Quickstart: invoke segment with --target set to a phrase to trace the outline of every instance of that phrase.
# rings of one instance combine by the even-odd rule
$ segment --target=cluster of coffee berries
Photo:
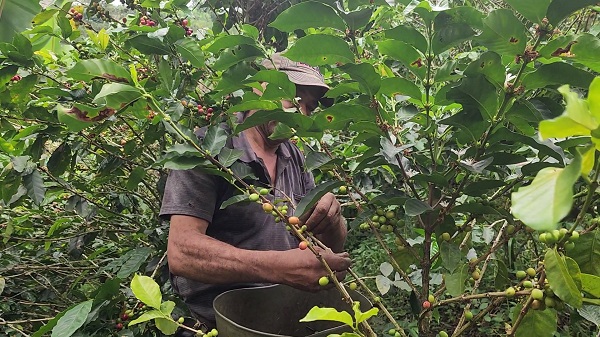
[[[192,35],[193,34],[193,30],[188,26],[189,23],[187,19],[182,19],[180,23],[182,27],[183,27],[185,31],[185,35],[188,36]]]
[[[105,20],[109,18],[110,14],[108,10],[106,10],[97,2],[92,2],[88,8],[88,16],[97,16],[97,17]]]
[[[69,13],[70,14],[72,19],[77,22],[81,22],[83,18],[83,14],[79,12],[74,8],[70,8]]]
[[[123,322],[124,322],[128,321],[133,314],[133,311],[131,310],[125,310],[124,312],[120,314],[119,318],[117,318],[115,328],[118,331],[122,330],[124,326]]]
[[[142,16],[139,22],[140,25],[143,26],[147,26],[151,27],[156,26],[156,22],[150,19],[146,16]]]
[[[10,81],[16,82],[21,80],[23,78],[19,75],[13,75],[15,76],[11,77]]]
[[[379,208],[375,211],[377,212],[371,218],[374,227],[380,229],[380,231],[385,233],[389,233],[393,232],[395,226],[400,226],[404,225],[404,221],[396,219],[396,213],[392,210],[386,210]],[[368,230],[371,226],[367,223],[363,223],[358,226],[362,230]]]
[[[197,110],[198,115],[203,116],[206,121],[208,121],[212,118],[214,110],[212,107],[204,107],[200,104],[198,104],[196,108]]]
[[[575,243],[579,238],[579,233],[576,231],[569,233],[569,229],[564,228],[559,229],[561,230],[557,229],[539,234],[539,240],[549,246],[552,246],[558,243],[563,245],[565,251],[571,251],[575,247]]]

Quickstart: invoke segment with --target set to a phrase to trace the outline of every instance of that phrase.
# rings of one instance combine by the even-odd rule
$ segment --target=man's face
[[[323,95],[323,88],[316,86],[312,86],[296,85],[296,95],[299,99],[298,102],[300,106],[301,112],[305,115],[310,116],[314,110],[318,107],[319,100]],[[283,107],[286,108],[293,108],[293,103],[289,101],[282,101]]]

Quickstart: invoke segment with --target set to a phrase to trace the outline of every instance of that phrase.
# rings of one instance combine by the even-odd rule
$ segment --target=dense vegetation
[[[255,191],[248,169],[235,161],[240,155],[224,146],[228,136],[219,125],[228,122],[236,133],[268,120],[280,120],[277,136],[292,137],[305,154],[319,186],[295,206],[297,213],[308,208],[322,194],[331,190],[339,196],[350,228],[348,247],[355,262],[345,284],[334,282],[344,295],[346,286],[367,294],[380,312],[355,334],[405,336],[463,335],[558,336],[592,336],[600,332],[600,239],[598,204],[600,132],[600,47],[597,0],[422,1],[334,0],[297,1],[185,0],[128,0],[114,6],[98,0],[83,3],[59,2],[42,7],[32,0],[0,0],[0,229],[0,333],[11,336],[149,336],[173,333],[187,309],[170,289],[165,255],[168,226],[157,217],[167,170],[197,167],[223,176],[240,187],[240,195],[227,202],[246,202]],[[328,94],[337,103],[309,117],[281,109],[280,100],[295,98],[295,88],[284,74],[260,69],[260,60],[280,50],[289,58],[320,67],[332,88]],[[313,248],[317,243],[276,206],[273,214]],[[234,112],[252,109],[265,110],[237,125]],[[192,134],[196,126],[209,126],[206,138],[200,144]],[[270,84],[262,97],[253,96],[251,88],[264,80]]]

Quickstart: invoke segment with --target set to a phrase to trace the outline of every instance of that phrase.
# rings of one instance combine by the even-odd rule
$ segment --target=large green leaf
[[[176,42],[176,46],[177,50],[182,56],[186,60],[190,62],[194,67],[198,68],[202,68],[204,65],[204,54],[198,42],[194,40],[188,39],[183,39]]]
[[[363,63],[359,64],[347,64],[339,68],[345,72],[350,75],[351,78],[359,83],[359,85],[363,92],[371,96],[375,95],[379,91],[381,84],[381,78],[375,71],[372,65],[368,63]]]
[[[220,125],[214,125],[208,129],[204,138],[202,142],[202,147],[208,152],[212,155],[216,155],[222,150],[225,145],[227,140],[228,134]]]
[[[129,85],[118,83],[109,83],[103,85],[101,90],[94,98],[93,102],[96,104],[103,105],[115,109],[119,109],[132,103],[142,97],[142,93],[136,88]]]
[[[428,204],[420,200],[416,199],[408,199],[403,206],[407,216],[415,216],[428,212],[433,211],[433,208]]]
[[[297,40],[296,42],[284,55],[292,60],[306,63],[312,66],[316,66],[340,63],[343,64],[354,61],[354,56],[350,49],[348,44],[342,39],[333,35],[319,34],[311,34]],[[314,46],[320,46],[317,48]]]
[[[391,78],[385,78],[381,80],[381,85],[378,93],[390,96],[401,95],[410,97],[421,101],[422,95],[421,89],[417,85],[410,81],[404,78],[400,77],[393,77]]]
[[[493,84],[497,88],[503,89],[506,76],[506,72],[501,60],[501,56],[496,53],[487,51],[489,52],[482,53],[478,60],[471,62],[463,73],[469,77],[477,77],[478,74],[483,74],[487,80]]]
[[[300,135],[304,130],[308,130],[313,124],[313,120],[309,117],[299,113],[289,112],[285,112],[281,110],[273,110],[269,111],[259,111],[246,118],[243,123],[236,125],[235,130],[235,135],[242,131],[251,127],[262,124],[269,121],[278,121],[296,129]]]
[[[419,78],[424,80],[427,70],[425,57],[413,46],[404,42],[396,40],[385,40],[377,42],[379,52],[400,62]]]
[[[563,114],[556,118],[549,120],[545,120],[540,123],[539,129],[541,138],[544,139],[552,137],[561,138],[580,135],[587,136],[591,135],[592,131],[597,129],[600,125],[600,111],[590,110],[587,100],[580,98],[578,93],[572,90],[566,85],[560,87],[558,90],[563,96],[566,102],[566,108]],[[589,95],[596,98],[600,93],[600,78],[595,78],[590,87]]]
[[[52,331],[51,337],[70,337],[85,323],[86,319],[92,308],[93,300],[89,300],[79,304],[65,312],[63,316],[59,319]]]
[[[363,27],[368,24],[371,17],[373,13],[373,8],[363,8],[359,10],[353,11],[348,13],[340,12],[340,15],[344,20],[347,25],[349,30],[354,31],[359,29]]]
[[[573,200],[573,185],[579,177],[581,169],[581,158],[578,155],[567,167],[563,168],[548,167],[539,171],[532,183],[528,186],[522,187],[517,191],[512,193],[512,203],[511,210],[512,214],[533,229],[542,231],[555,229],[559,221],[571,211]]]
[[[432,46],[434,53],[439,54],[447,49],[473,37],[476,33],[474,28],[480,28],[483,14],[473,7],[457,7],[440,12],[434,20],[434,26],[435,32],[432,41]]]
[[[334,105],[315,115],[314,120],[316,125],[323,130],[343,130],[351,123],[355,123],[360,121],[371,122],[375,123],[375,113],[369,108],[361,105],[345,103],[334,104]]]
[[[597,72],[600,72],[600,60],[597,56],[600,52],[600,38],[597,37],[591,34],[586,33],[581,35],[576,38],[576,43],[572,45],[570,53],[568,53],[564,56],[568,59],[573,59]]]
[[[50,157],[47,163],[48,170],[55,176],[59,176],[63,174],[69,166],[71,161],[71,149],[69,143],[65,142],[56,148]]]
[[[178,324],[172,320],[171,320],[164,318],[156,318],[155,321],[156,326],[163,334],[168,335],[172,335],[176,332],[178,328]]]
[[[241,35],[223,35],[225,36],[218,37],[210,46],[206,48],[207,52],[216,53],[223,49],[231,48],[236,46],[245,45],[256,46],[255,40],[249,37]]]
[[[79,62],[73,67],[67,71],[67,75],[74,79],[89,82],[95,79],[104,79],[117,82],[131,83],[131,76],[129,71],[117,63],[109,59],[89,59],[87,60],[83,60]]]
[[[31,0],[0,0],[0,42],[9,42],[13,40],[14,35],[22,32],[31,25],[31,22],[35,15],[41,11],[41,6],[39,5],[39,1]]]
[[[121,279],[125,279],[138,270],[142,264],[146,262],[151,253],[151,249],[147,247],[143,247],[139,248],[133,249],[123,255],[120,259],[122,263],[116,276]]]
[[[300,216],[304,214],[312,208],[326,193],[330,192],[336,188],[344,185],[344,183],[336,180],[337,181],[331,181],[318,185],[312,190],[304,196],[300,202],[296,206],[294,212],[295,216]]]
[[[221,71],[228,69],[236,65],[241,62],[245,61],[249,61],[259,57],[263,57],[264,56],[261,50],[254,46],[243,44],[238,47],[234,48],[222,53],[218,60],[213,64],[214,70]]]
[[[543,65],[535,71],[524,76],[522,84],[529,90],[547,87],[547,86],[568,84],[574,86],[582,88],[588,88],[594,78],[594,75],[588,71],[583,70],[568,63],[557,62],[554,63]]]
[[[252,76],[248,78],[245,82],[264,82],[268,83],[267,89],[264,92],[262,98],[268,100],[275,100],[284,98],[289,99],[296,97],[296,87],[294,83],[290,81],[288,76],[284,73],[276,70],[261,70]],[[269,92],[272,87],[274,86],[281,89],[283,92],[283,96],[271,96]],[[260,107],[260,109],[268,109],[264,107]],[[242,110],[236,110],[239,111],[244,111]]]
[[[146,312],[145,312],[137,318],[129,322],[128,326],[133,326],[133,325],[141,323],[157,318],[164,318],[165,315],[160,311],[158,310],[151,310]]]
[[[493,84],[488,81],[484,76],[480,75],[479,76],[463,78],[463,79],[460,85],[452,89],[446,94],[447,98],[451,99],[458,103],[462,104],[465,111],[478,110],[484,120],[491,120],[498,112],[498,95]]]
[[[464,264],[453,273],[449,274],[445,274],[445,281],[447,288],[449,294],[454,297],[459,296],[463,294],[465,289],[465,283],[469,276],[469,264]]]
[[[423,53],[427,53],[427,41],[425,37],[418,30],[413,27],[406,25],[399,25],[391,29],[384,31],[386,38],[401,41],[413,46],[418,50]]]
[[[597,298],[600,298],[600,276],[593,275],[587,274],[581,274],[582,290],[583,291]]]
[[[578,313],[583,317],[589,321],[594,323],[597,327],[600,327],[600,306],[596,305],[585,305],[581,307],[583,308],[578,309]]]
[[[447,269],[450,273],[454,273],[458,267],[464,263],[463,259],[463,255],[458,245],[458,244],[448,242],[444,241],[440,243],[440,255],[442,259],[442,266]]]
[[[153,308],[160,310],[162,300],[162,296],[159,285],[151,278],[147,276],[136,274],[132,279],[130,287],[135,296],[141,301],[147,305]]]
[[[44,185],[44,181],[39,171],[34,169],[30,174],[23,176],[23,183],[27,190],[28,194],[35,204],[39,205],[43,202],[45,195],[46,189]]]
[[[344,311],[340,312],[333,308],[320,308],[315,306],[299,321],[302,322],[323,321],[321,320],[340,322],[345,324],[349,326],[353,326],[353,321],[352,317],[348,312]]]
[[[127,44],[141,52],[142,54],[151,55],[166,55],[172,52],[168,45],[156,38],[152,38],[146,35],[138,35],[128,40]]]
[[[579,0],[575,1],[571,0],[553,0],[549,7],[546,15],[550,22],[551,23],[556,26],[561,21],[572,13],[578,10],[588,6],[597,4],[597,0]]]
[[[528,310],[515,333],[515,337],[552,337],[556,331],[558,318],[557,317],[557,312],[552,309],[548,309],[544,310]],[[514,315],[518,315],[521,310],[514,310]]]
[[[525,1],[519,0],[505,0],[508,4],[530,21],[534,23],[540,24],[545,17],[549,6],[552,0],[529,0]]]
[[[578,288],[575,280],[571,274],[571,269],[566,262],[564,257],[559,254],[555,249],[548,249],[545,256],[544,262],[547,278],[554,293],[562,300],[566,303],[574,307],[579,308],[582,306],[582,296],[580,291]]]
[[[281,13],[277,17],[269,26],[273,27],[284,32],[291,32],[298,29],[303,29],[321,27],[329,27],[338,29],[344,31],[346,26],[343,20],[335,11],[332,7],[322,3],[314,1],[305,1],[292,6]]]
[[[600,230],[596,230],[582,235],[581,235],[574,248],[567,253],[567,255],[574,259],[580,267],[582,273],[589,274],[600,277]]]
[[[515,16],[512,10],[506,9],[499,9],[490,13],[483,21],[483,30],[477,39],[478,41],[489,49],[499,54],[505,54],[509,56],[521,54],[524,52],[527,41],[526,29],[522,23]]]

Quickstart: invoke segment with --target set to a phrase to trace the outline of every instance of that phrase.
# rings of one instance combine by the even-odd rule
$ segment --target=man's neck
[[[255,127],[243,131],[245,136],[246,137],[255,153],[260,157],[269,156],[275,156],[278,148],[280,144],[268,144],[270,143],[268,139],[265,139],[265,135],[264,135]]]

